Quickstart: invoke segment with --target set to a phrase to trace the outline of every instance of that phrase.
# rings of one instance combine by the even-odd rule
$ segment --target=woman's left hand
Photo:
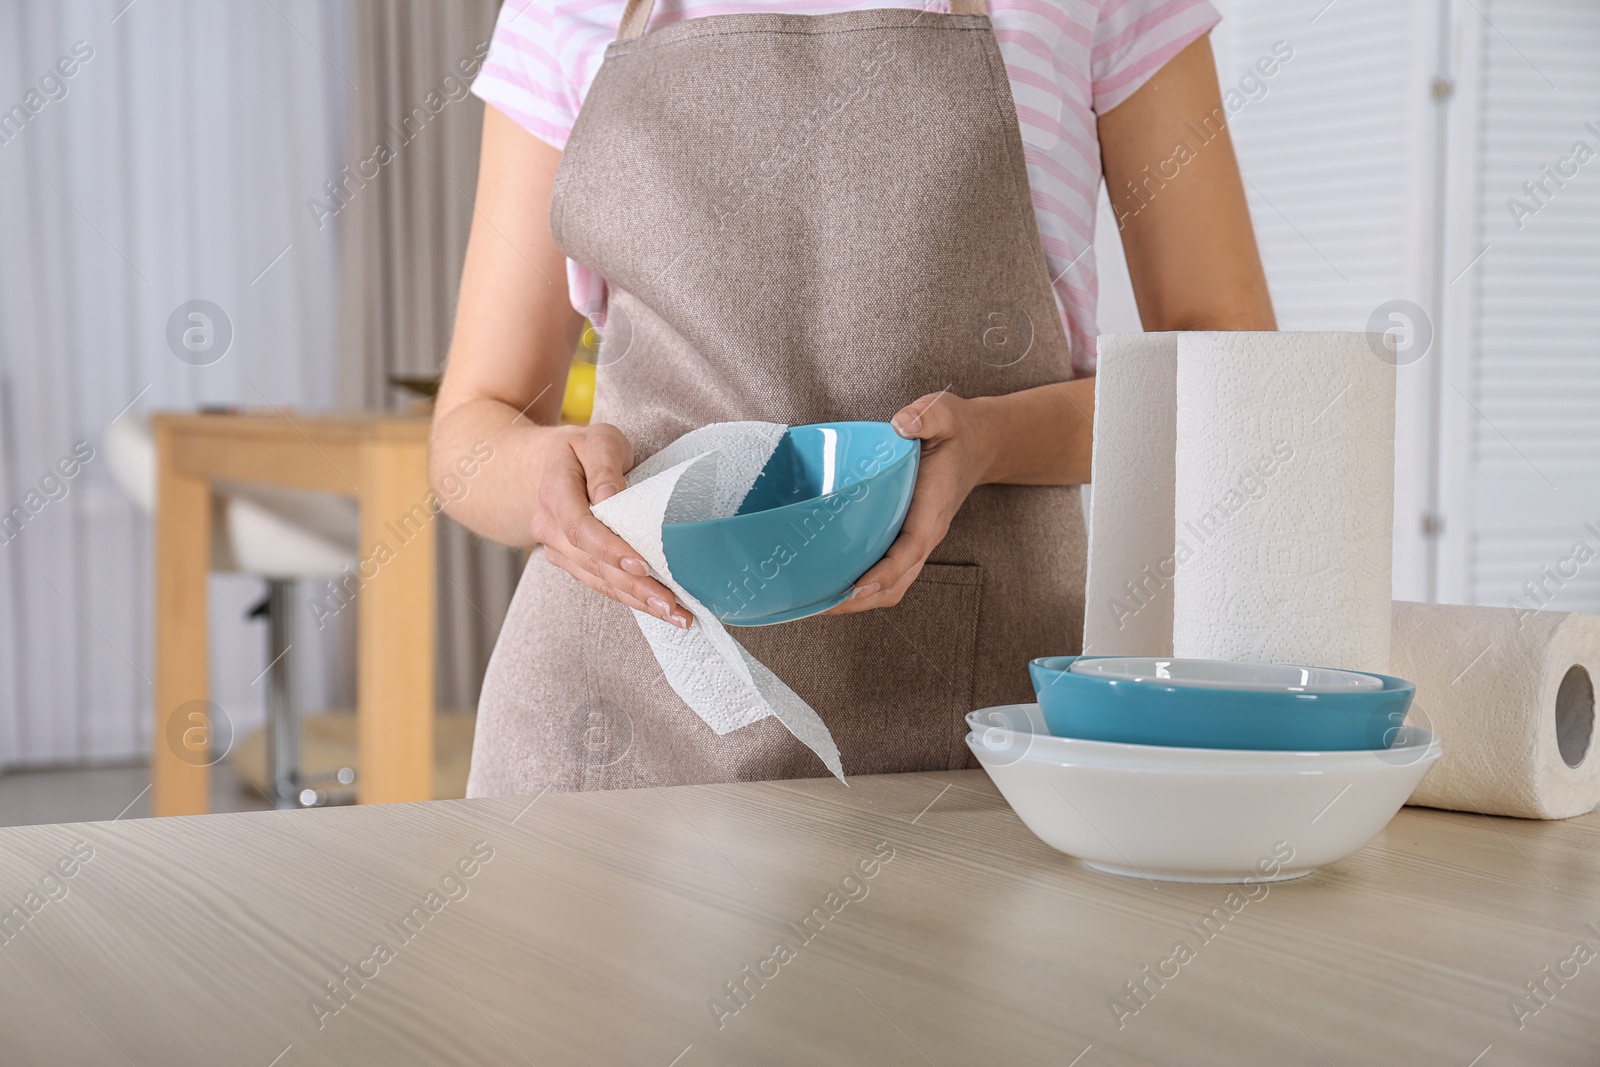
[[[971,491],[984,481],[991,463],[991,436],[987,431],[980,403],[943,392],[925,395],[899,411],[890,421],[901,437],[922,441],[918,474],[910,507],[901,531],[885,556],[856,582],[852,598],[827,612],[831,616],[897,605],[920,572],[934,548],[943,540],[953,519]]]

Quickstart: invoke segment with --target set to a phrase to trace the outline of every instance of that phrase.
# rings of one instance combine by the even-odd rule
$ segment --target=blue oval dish
[[[848,599],[853,583],[883,557],[904,523],[916,479],[921,442],[900,437],[887,422],[836,422],[789,428],[736,513],[724,519],[664,524],[662,531],[663,548],[673,577],[725,624],[751,626],[790,621],[825,611]]]
[[[1336,692],[1302,692],[1222,689],[1167,685],[1149,680],[1123,680],[1073,673],[1069,667],[1082,657],[1060,656],[1032,660],[1028,667],[1045,721],[1052,735],[1100,741],[1197,748],[1302,751],[1376,750],[1389,747],[1399,732],[1414,694],[1414,684],[1399,678],[1375,674],[1383,687]]]

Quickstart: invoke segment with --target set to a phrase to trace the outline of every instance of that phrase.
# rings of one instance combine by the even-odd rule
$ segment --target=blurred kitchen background
[[[146,815],[154,720],[154,528],[137,483],[154,477],[139,434],[149,412],[204,409],[418,413],[426,401],[396,382],[436,378],[446,350],[474,190],[481,104],[466,92],[494,26],[496,0],[9,0],[0,6],[0,516],[23,514],[0,530],[0,824]],[[1588,0],[1227,0],[1212,43],[1282,329],[1394,330],[1401,348],[1394,592],[1415,599],[1600,611],[1600,321],[1600,7]],[[461,781],[478,683],[523,559],[438,521],[436,694],[440,796]],[[249,616],[268,584],[248,567],[210,579],[211,699],[230,720],[229,752],[217,754],[211,807],[265,807],[261,729],[274,676],[266,624]],[[313,759],[352,764],[357,642],[352,611],[317,630],[308,611],[297,624],[295,704],[330,731]],[[1098,239],[1102,332],[1139,329],[1113,219],[1103,200]],[[324,582],[307,578],[291,600],[306,605]],[[582,369],[569,414],[582,418]]]

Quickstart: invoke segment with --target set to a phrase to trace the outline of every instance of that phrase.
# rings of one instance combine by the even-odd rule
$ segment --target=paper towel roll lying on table
[[[1595,754],[1594,680],[1600,676],[1600,616],[1491,607],[1425,604],[1396,601],[1392,610],[1391,672],[1416,683],[1416,695],[1408,722],[1429,726],[1441,737],[1445,754],[1422,781],[1408,803],[1457,810],[1542,819],[1568,818],[1592,810],[1600,801],[1600,754]]]
[[[1085,654],[1166,655],[1267,662],[1290,662],[1382,672],[1388,669],[1394,448],[1394,366],[1375,355],[1372,335],[1360,333],[1198,333],[1110,335],[1100,338],[1084,646]]]

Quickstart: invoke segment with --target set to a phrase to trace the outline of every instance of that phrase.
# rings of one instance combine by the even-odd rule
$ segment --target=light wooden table
[[[151,811],[158,816],[200,813],[209,810],[209,770],[203,742],[212,724],[203,720],[208,688],[207,578],[211,559],[212,483],[226,480],[354,496],[360,507],[361,584],[357,600],[358,640],[359,800],[364,803],[421,800],[432,797],[435,627],[435,520],[407,524],[403,546],[393,528],[427,500],[427,417],[357,416],[164,414],[154,417],[158,464],[155,726],[153,741]],[[376,554],[380,541],[391,550],[388,559]]]
[[[583,1064],[697,1067],[713,1064],[1011,1065],[1200,1064],[1469,1065],[1594,1064],[1600,1057],[1600,961],[1567,966],[1578,941],[1599,949],[1600,815],[1548,824],[1408,808],[1361,854],[1300,881],[1273,885],[1201,941],[1193,927],[1226,902],[1230,887],[1157,884],[1094,873],[1036,841],[978,771],[917,775],[610,792],[0,830],[0,905],[19,903],[74,846],[93,853],[0,949],[0,1063],[27,1064]],[[1183,940],[1195,955],[1122,1022],[1109,1006]],[[1548,966],[1570,974],[1520,1030],[1507,1004]]]

